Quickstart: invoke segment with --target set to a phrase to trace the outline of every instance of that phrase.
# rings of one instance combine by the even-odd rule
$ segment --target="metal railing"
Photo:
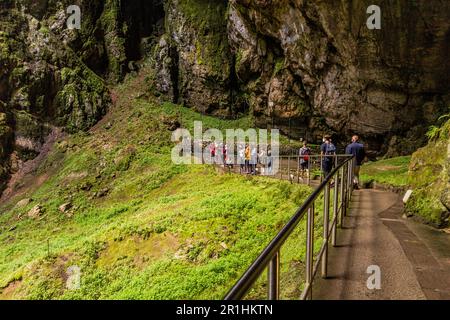
[[[282,229],[264,249],[224,298],[226,300],[240,300],[246,295],[266,268],[268,272],[268,289],[267,296],[269,300],[278,300],[280,296],[280,251],[283,245],[306,215],[306,268],[305,285],[300,299],[305,300],[312,297],[312,283],[320,267],[322,277],[327,278],[328,255],[329,241],[335,247],[337,243],[337,230],[338,224],[342,229],[353,189],[353,171],[354,157],[350,155],[335,156],[336,165],[329,175],[319,185]],[[315,213],[315,204],[323,191],[323,242],[319,252],[314,260],[314,235]],[[332,188],[334,188],[333,199],[330,198]],[[331,201],[332,203],[332,218],[330,219]]]
[[[300,183],[301,181],[305,184],[311,185],[311,181],[317,178],[322,182],[325,177],[323,175],[323,161],[325,157],[332,159],[333,167],[337,167],[341,162],[349,157],[348,155],[308,155],[306,161],[306,170],[302,170],[300,161],[304,156],[282,156],[278,157],[280,166],[278,172],[274,177],[278,177],[283,180],[284,179],[294,182]]]
[[[321,183],[325,177],[323,175],[323,170],[322,166],[324,157],[332,158],[333,167],[337,167],[341,162],[349,157],[348,155],[309,155],[306,161],[306,170],[302,169],[300,161],[304,156],[281,156],[273,157],[273,164],[278,163],[278,170],[273,174],[268,174],[268,170],[267,165],[261,163],[259,157],[256,166],[258,173],[266,176],[299,183],[310,185],[312,180],[319,179]],[[241,168],[239,164],[234,164],[231,166],[227,166],[222,159],[221,165],[230,173],[242,173]]]

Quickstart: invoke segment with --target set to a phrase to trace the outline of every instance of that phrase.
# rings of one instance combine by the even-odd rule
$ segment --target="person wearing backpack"
[[[331,142],[331,137],[327,135],[328,136],[325,136],[323,140],[323,144],[321,146],[322,163],[322,167],[323,177],[325,178],[331,173],[333,166],[333,159],[336,154],[336,149],[335,145]]]
[[[303,142],[303,146],[299,151],[299,164],[302,178],[303,176],[304,178],[304,174],[308,175],[309,173],[309,158],[311,154],[311,150],[307,145],[307,141]]]

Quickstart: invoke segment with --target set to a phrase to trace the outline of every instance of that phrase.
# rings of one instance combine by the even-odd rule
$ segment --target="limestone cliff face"
[[[266,117],[274,116],[281,124],[287,118],[296,117],[295,125],[299,127],[306,125],[306,131],[313,135],[315,131],[330,129],[340,136],[354,132],[360,133],[369,144],[371,150],[389,154],[410,153],[422,143],[427,126],[436,121],[437,117],[448,109],[450,98],[450,2],[410,1],[378,1],[382,11],[382,30],[370,30],[366,27],[367,15],[366,10],[374,1],[349,0],[319,1],[269,1],[233,0],[230,5],[229,24],[229,34],[232,45],[238,57],[237,72],[244,88],[252,97],[251,102],[255,111]]]
[[[72,131],[89,129],[105,112],[110,102],[106,82],[120,82],[127,73],[136,69],[134,62],[146,57],[150,59],[154,67],[152,91],[156,94],[206,113],[223,116],[231,116],[251,110],[258,126],[279,128],[294,138],[304,138],[315,141],[325,132],[334,134],[337,141],[344,144],[351,133],[360,133],[372,153],[394,155],[410,153],[425,143],[425,131],[442,114],[448,111],[450,100],[450,1],[358,0],[151,0],[93,0],[62,1],[50,0],[3,0],[0,5],[0,174],[3,182],[10,165],[8,160],[12,152],[19,153],[19,158],[26,159],[35,155],[52,126],[63,126]],[[80,31],[67,30],[65,9],[71,4],[79,4],[82,10],[82,27]],[[367,7],[374,3],[381,7],[382,30],[370,30],[366,27]]]
[[[219,115],[231,115],[233,111],[233,88],[231,75],[233,58],[227,39],[227,1],[221,0],[206,1],[202,0],[172,0],[166,2],[165,33],[154,50],[155,67],[157,72],[156,88],[162,93],[168,95],[174,101],[196,109],[201,112]]]
[[[365,11],[374,1],[358,0],[313,1],[301,0],[232,0],[228,2],[197,0],[191,1],[174,0],[167,1],[166,32],[155,52],[157,75],[157,87],[159,91],[189,106],[212,113],[227,114],[250,107],[259,126],[276,126],[289,135],[315,140],[325,132],[334,133],[338,141],[345,143],[351,133],[360,133],[373,153],[393,155],[412,153],[417,147],[424,144],[426,128],[448,109],[450,86],[450,2],[408,1],[392,0],[379,2],[382,12],[382,30],[369,30],[365,24],[369,16]],[[225,18],[223,13],[228,5]]]
[[[70,130],[86,129],[93,125],[105,112],[109,101],[109,94],[101,79],[91,70],[87,68],[68,44],[69,34],[59,34],[58,30],[65,22],[64,16],[55,11],[51,20],[46,21],[38,15],[42,9],[41,2],[34,2],[28,9],[22,6],[22,2],[11,1],[0,4],[0,102],[3,106],[0,115],[4,120],[0,123],[1,131],[7,133],[2,135],[1,171],[6,173],[12,168],[17,168],[22,161],[32,158],[36,155],[53,126],[65,126]],[[1,176],[0,189],[6,181],[5,174]]]
[[[164,11],[163,6],[155,1],[131,1],[127,3],[118,0],[98,1],[8,0],[0,3],[0,185],[0,191],[5,183],[9,171],[19,168],[22,162],[35,156],[39,151],[46,137],[54,126],[63,127],[68,131],[87,130],[103,116],[110,104],[111,99],[106,81],[118,82],[134,67],[128,62],[140,59],[147,46],[151,45],[151,35],[161,33]],[[81,7],[82,15],[82,30],[68,30],[66,23],[68,6],[75,3]]]

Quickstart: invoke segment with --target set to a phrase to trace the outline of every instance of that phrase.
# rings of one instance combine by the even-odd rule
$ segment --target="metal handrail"
[[[300,159],[305,157],[300,155],[294,156],[271,156],[273,160],[272,164],[277,162],[280,164],[287,161],[287,167],[280,166],[276,173],[266,174],[262,173],[266,176],[276,178],[278,174],[281,180],[283,181],[284,173],[287,169],[288,176],[288,180],[292,182],[295,180],[300,184],[300,178],[304,184],[305,182],[305,172],[306,174],[306,184],[311,186],[311,174],[315,169],[321,172],[320,177],[320,182],[324,180],[322,164],[325,157],[333,159],[334,166],[337,167],[342,158],[347,159],[350,155],[342,154],[328,155],[312,154],[308,156],[306,171],[300,169]],[[219,155],[217,165],[221,165],[227,168],[229,173],[233,172],[231,167],[235,168],[234,173],[238,167],[239,169],[239,164],[234,163],[230,166],[226,164],[224,160]],[[263,169],[262,168],[268,169],[267,164],[261,163],[259,156],[255,168]],[[296,162],[296,166],[291,166],[292,162]],[[237,155],[233,154],[234,159],[236,159]]]
[[[308,185],[311,185],[311,173],[314,168],[314,164],[319,163],[319,165],[317,169],[323,173],[323,169],[322,167],[324,158],[333,158],[333,166],[337,167],[341,158],[347,159],[350,155],[342,154],[326,155],[316,154],[312,154],[307,156],[308,157],[307,164],[307,174],[306,176]],[[279,156],[277,157],[280,164],[282,160],[288,160],[287,172],[288,170],[288,180],[293,181],[296,175],[291,175],[292,169],[296,172],[297,178],[297,183],[300,183],[300,159],[306,156],[296,155],[298,156]],[[297,164],[297,168],[291,168],[291,162],[295,160]],[[280,172],[280,178],[283,179],[283,169],[287,168],[280,167],[279,174]],[[324,178],[323,174],[320,174],[320,182],[322,182]],[[302,180],[304,177],[304,172],[302,172]]]
[[[280,270],[280,250],[282,246],[292,233],[305,215],[307,215],[306,252],[306,284],[300,298],[305,299],[312,296],[312,283],[321,263],[322,277],[327,278],[328,244],[331,235],[331,244],[336,247],[336,236],[338,221],[341,227],[342,227],[353,189],[353,171],[354,157],[351,155],[344,155],[347,159],[334,168],[331,172],[312,193],[282,229],[264,249],[236,283],[229,291],[224,298],[226,300],[239,300],[243,298],[251,288],[265,269],[268,268],[268,300],[279,300]],[[324,190],[324,222],[323,243],[314,265],[314,205],[316,200],[320,195]],[[334,178],[333,217],[331,225],[329,224],[330,204],[330,188]]]

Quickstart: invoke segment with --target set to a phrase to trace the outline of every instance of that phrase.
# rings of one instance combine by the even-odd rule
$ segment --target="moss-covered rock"
[[[13,133],[11,126],[10,127],[11,122],[8,115],[5,104],[0,100],[0,191],[5,187],[9,171],[9,165],[8,156],[11,150],[11,148]]]
[[[41,6],[32,6],[23,1],[17,1],[9,8],[0,7],[0,79],[0,100],[2,104],[0,131],[1,190],[7,180],[6,175],[9,169],[9,155],[15,150],[21,160],[28,160],[38,154],[46,136],[50,133],[50,126],[66,127],[69,131],[86,130],[98,121],[106,111],[110,103],[109,91],[104,81],[93,73],[70,45],[69,36],[62,35],[59,28],[65,23],[65,16],[58,15],[66,9],[52,0],[47,2],[45,14],[40,12]],[[71,87],[74,101],[72,104],[67,93]]]
[[[409,170],[409,183],[413,189],[413,193],[406,206],[408,212],[421,218],[427,222],[437,226],[443,226],[448,225],[450,212],[450,202],[448,197],[448,193],[450,189],[450,178],[449,174],[450,160],[450,140],[440,139],[436,141],[432,141],[425,147],[420,149],[413,155]]]
[[[60,72],[60,76],[62,84],[62,88],[57,94],[55,98],[55,104],[59,106],[57,110],[56,118],[59,125],[64,125],[69,131],[86,130],[96,123],[96,122],[105,112],[104,101],[109,101],[109,95],[105,87],[104,81],[90,70],[82,67],[76,67],[75,69],[63,68]]]
[[[125,51],[125,35],[123,34],[127,32],[126,24],[121,26],[120,13],[120,3],[115,0],[105,1],[105,7],[102,15],[100,19],[102,27],[105,33],[105,40],[108,44],[107,48],[108,68],[110,77],[115,80],[120,80],[125,74],[124,65],[127,59]]]
[[[6,164],[8,156],[13,150],[12,145],[27,159],[38,151],[51,126],[63,127],[70,132],[89,129],[104,115],[111,102],[107,83],[115,83],[122,80],[129,69],[129,63],[142,58],[141,39],[152,36],[164,15],[163,5],[159,1],[135,0],[81,0],[74,2],[81,7],[81,21],[82,25],[80,30],[68,30],[66,24],[67,15],[66,10],[68,6],[74,4],[72,0],[10,0],[0,2],[0,101],[4,102],[8,112],[10,121],[7,126],[2,125],[0,141],[2,150],[1,162]],[[3,172],[7,167],[2,165]]]
[[[227,1],[219,0],[210,1],[202,0],[169,0],[165,4],[166,16],[165,23],[166,33],[160,40],[153,54],[156,70],[156,79],[160,82],[157,86],[163,94],[168,94],[174,100],[203,112],[219,115],[228,115],[232,103],[231,82],[230,77],[232,69],[232,57],[227,38]]]

